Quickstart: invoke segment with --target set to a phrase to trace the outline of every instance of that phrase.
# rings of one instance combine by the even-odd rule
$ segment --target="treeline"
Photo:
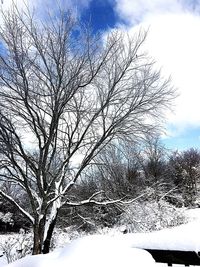
[[[143,141],[142,145],[134,144],[135,145],[117,143],[107,146],[90,165],[84,173],[79,183],[71,189],[71,194],[68,196],[70,201],[77,200],[81,201],[95,195],[95,200],[100,202],[105,199],[116,200],[113,204],[105,205],[93,205],[93,203],[72,207],[63,207],[60,211],[58,225],[61,227],[66,227],[73,226],[77,229],[90,231],[100,226],[113,226],[122,216],[126,209],[122,203],[133,200],[142,203],[164,201],[175,207],[196,207],[200,204],[199,200],[200,174],[200,151],[193,148],[183,151],[170,151],[164,147],[159,138],[148,137]],[[17,212],[15,208],[5,200],[1,199],[0,212],[0,231],[17,231],[21,228],[28,229],[29,225],[25,218]],[[25,206],[29,205],[29,200],[21,192],[17,186],[5,182],[1,184],[4,190],[15,192],[15,197]]]
[[[200,183],[200,151],[194,148],[183,151],[171,151],[165,148],[158,138],[148,138],[140,145],[131,146],[126,144],[120,144],[109,146],[100,154],[95,162],[87,171],[79,184],[74,189],[74,196],[79,197],[80,201],[89,197],[92,193],[101,192],[98,199],[102,199],[106,195],[105,199],[121,199],[125,202],[134,199],[143,206],[143,203],[151,202],[153,203],[163,201],[176,208],[187,207],[198,207],[200,204],[200,197],[199,193]],[[115,204],[106,206],[97,206],[93,205],[85,207],[75,207],[70,210],[63,207],[61,219],[64,217],[64,222],[68,218],[71,220],[69,225],[75,222],[81,227],[89,227],[93,228],[94,224],[106,226],[111,226],[116,223],[121,216],[126,210],[123,205]]]
[[[158,199],[162,197],[175,205],[188,207],[189,206],[198,205],[198,191],[200,179],[200,151],[193,148],[183,151],[171,151],[165,148],[164,146],[158,138],[147,138],[141,146],[119,145],[107,147],[98,157],[96,161],[87,172],[81,182],[76,188],[75,190],[81,190],[77,195],[82,196],[83,199],[95,192],[101,191],[107,195],[111,199],[133,199],[139,196],[147,189],[152,188],[155,192],[154,197]]]

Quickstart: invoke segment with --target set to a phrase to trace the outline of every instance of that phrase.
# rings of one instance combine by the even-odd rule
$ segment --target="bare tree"
[[[146,37],[146,33],[140,32],[132,38],[118,31],[113,31],[104,39],[99,36],[94,36],[86,29],[78,24],[69,13],[60,11],[59,15],[49,17],[44,21],[36,19],[30,10],[20,11],[14,5],[12,10],[2,13],[3,23],[0,28],[0,40],[3,46],[0,52],[0,152],[0,178],[18,185],[28,197],[29,201],[27,208],[21,207],[14,197],[1,190],[0,194],[14,205],[32,223],[34,234],[34,241],[33,254],[44,253],[48,252],[49,246],[59,209],[64,204],[70,207],[91,204],[101,204],[96,198],[98,192],[83,201],[75,201],[70,198],[70,191],[86,168],[91,164],[98,153],[112,140],[119,138],[125,138],[134,139],[155,127],[153,121],[157,123],[163,109],[168,108],[174,96],[174,91],[170,86],[169,81],[161,78],[159,71],[155,70],[154,64],[140,49]]]
[[[186,206],[194,204],[194,202],[196,199],[198,191],[198,185],[200,176],[199,172],[200,160],[200,153],[197,149],[191,148],[190,149],[180,152],[177,151],[173,152],[169,159],[169,173],[175,184],[178,186],[179,190],[179,194],[182,194]]]
[[[98,181],[99,187],[104,191],[112,198],[121,198],[125,196],[132,198],[136,197],[142,186],[140,174],[140,166],[139,161],[136,155],[135,148],[136,144],[128,142],[128,144],[118,142],[116,143],[111,143],[104,149],[98,155],[95,160],[96,164],[94,165],[90,174]]]
[[[149,179],[149,183],[158,183],[164,182],[162,181],[166,179],[167,163],[166,165],[167,154],[167,150],[162,143],[161,144],[160,138],[158,135],[152,136],[146,136],[143,146],[144,146],[143,153],[143,158],[144,162],[142,163],[144,172],[145,172],[146,178],[148,182]]]

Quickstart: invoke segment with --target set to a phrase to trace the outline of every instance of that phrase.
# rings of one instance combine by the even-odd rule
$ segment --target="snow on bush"
[[[187,218],[184,213],[186,209],[177,208],[163,200],[157,201],[159,202],[154,201],[150,202],[147,201],[143,202],[135,202],[125,207],[123,212],[120,217],[118,224],[118,226],[124,226],[128,232],[147,232],[151,231],[160,230],[166,228],[180,225],[187,222]]]
[[[66,244],[67,243],[76,238],[80,237],[80,233],[79,233],[76,231],[71,227],[68,227],[63,229],[57,228],[55,228],[52,238],[51,243],[50,251],[55,250],[53,249],[64,247]]]
[[[23,230],[21,230],[19,234],[6,235],[0,236],[0,250],[1,252],[5,257],[8,263],[15,261],[29,254],[31,254],[32,242],[33,237],[31,233],[25,234]]]
[[[9,212],[6,213],[0,212],[0,221],[4,222],[5,223],[13,224],[14,222],[12,218],[13,214]]]

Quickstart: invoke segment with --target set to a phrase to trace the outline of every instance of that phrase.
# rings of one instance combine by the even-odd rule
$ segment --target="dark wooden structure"
[[[151,254],[155,261],[161,263],[167,263],[169,267],[170,266],[173,266],[173,264],[181,264],[187,266],[193,265],[200,266],[200,252],[198,253],[197,253],[194,251],[186,251],[170,250],[166,250],[148,249],[144,249],[147,251]]]

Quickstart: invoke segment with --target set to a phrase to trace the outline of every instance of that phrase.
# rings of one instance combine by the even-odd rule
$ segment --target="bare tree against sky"
[[[4,22],[0,27],[0,40],[2,44],[0,52],[0,142],[0,178],[18,185],[28,197],[30,206],[27,210],[20,206],[16,199],[1,190],[0,194],[9,201],[24,214],[33,226],[34,236],[34,243],[33,254],[48,252],[51,238],[59,209],[64,205],[72,206],[98,203],[95,194],[85,201],[73,202],[69,197],[71,189],[85,170],[93,161],[95,157],[107,144],[116,139],[135,139],[155,128],[159,120],[163,110],[169,107],[174,97],[174,91],[170,85],[169,81],[161,78],[160,72],[155,70],[154,63],[143,52],[141,46],[145,41],[146,33],[141,31],[133,37],[128,36],[120,31],[112,31],[104,40],[98,35],[92,35],[88,29],[79,25],[69,13],[63,12],[49,16],[43,21],[37,20],[29,9],[23,12],[13,6],[11,11],[1,14]]]

